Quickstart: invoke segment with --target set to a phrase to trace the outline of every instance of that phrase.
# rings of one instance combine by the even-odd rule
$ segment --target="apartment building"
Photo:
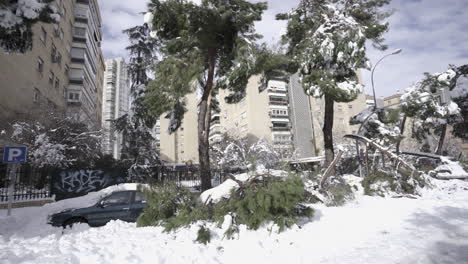
[[[175,132],[171,134],[168,133],[169,122],[170,120],[166,118],[166,114],[163,114],[160,118],[160,157],[162,161],[169,163],[184,163],[188,162],[195,163],[199,163],[198,146],[198,138],[197,109],[198,99],[196,94],[194,93],[186,96],[186,106],[188,110],[185,114],[180,128]]]
[[[104,73],[104,81],[103,85],[104,89],[102,99],[103,97],[102,116],[102,126],[104,133],[103,147],[104,153],[112,155],[115,159],[120,159],[123,140],[122,135],[116,132],[113,126],[113,121],[128,113],[129,109],[130,83],[127,66],[123,58],[107,59],[106,62],[106,70]]]
[[[216,142],[220,137],[222,133],[227,133],[232,136],[241,138],[246,137],[252,142],[262,139],[266,140],[271,143],[278,149],[292,149],[292,131],[290,117],[288,89],[288,82],[285,80],[270,80],[264,90],[260,82],[260,76],[253,76],[249,81],[247,85],[245,98],[237,104],[228,104],[222,99],[230,93],[227,91],[220,91],[220,107],[221,111],[218,115],[214,115],[211,130],[210,138],[212,142]]]
[[[74,6],[73,1],[56,1],[56,5],[61,17],[59,23],[55,24],[38,23],[33,26],[33,43],[32,50],[22,54],[6,54],[0,50],[0,123],[5,124],[9,120],[19,118],[43,118],[44,113],[53,112],[64,115],[66,107],[66,96],[69,83],[68,75],[70,71],[70,54],[73,37]]]
[[[244,99],[236,104],[228,104],[223,100],[230,92],[221,90],[218,96],[221,111],[218,113],[213,113],[210,130],[210,142],[213,144],[220,140],[223,133],[227,133],[234,137],[247,137],[252,143],[260,139],[264,139],[273,144],[279,149],[291,149],[293,144],[292,141],[292,130],[289,116],[288,87],[288,83],[283,80],[273,80],[268,83],[266,89],[262,89],[260,81],[260,76],[253,76],[249,81],[246,90],[246,95]],[[183,120],[181,128],[170,136],[167,132],[169,120],[161,116],[160,152],[162,160],[172,163],[182,163],[189,162],[198,163],[197,110],[197,105],[198,99],[195,93],[186,97],[187,107],[188,110]]]
[[[86,123],[91,127],[99,128],[101,123],[103,84],[103,75],[105,67],[104,60],[101,48],[102,35],[101,28],[101,17],[97,0],[76,0],[74,8],[74,21],[70,21],[73,31],[73,39],[71,51],[70,82],[67,91],[67,116],[77,121]]]
[[[388,109],[398,109],[400,106],[401,99],[402,94],[399,93],[383,98],[384,107]]]

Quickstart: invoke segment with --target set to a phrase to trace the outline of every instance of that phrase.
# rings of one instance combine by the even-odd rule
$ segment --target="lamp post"
[[[391,53],[384,56],[380,59],[377,62],[374,66],[371,73],[371,83],[373,92],[374,102],[374,112],[376,111],[377,107],[376,95],[374,85],[374,72],[377,66],[381,61],[387,57],[394,55],[396,55],[402,52],[402,49],[396,49]]]
[[[394,55],[396,55],[402,52],[402,49],[397,49],[393,51],[393,52],[386,55],[379,59],[372,69],[371,74],[371,82],[373,94],[374,102],[374,106],[372,111],[371,112],[361,124],[358,130],[358,135],[361,134],[361,131],[364,126],[364,125],[369,119],[377,110],[377,103],[375,90],[374,83],[374,72],[378,64],[387,57]],[[362,176],[362,162],[360,156],[359,142],[356,140],[356,146],[359,163],[359,172],[361,178]]]

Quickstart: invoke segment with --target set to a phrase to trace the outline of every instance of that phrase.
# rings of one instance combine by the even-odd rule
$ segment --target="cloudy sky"
[[[387,58],[379,64],[375,71],[374,78],[377,96],[387,96],[404,89],[422,78],[422,72],[440,72],[445,70],[449,64],[459,65],[468,63],[468,20],[466,16],[468,12],[468,0],[394,0],[389,7],[395,10],[393,16],[389,18],[390,30],[385,36],[390,51],[385,52],[377,51],[369,46],[368,53],[370,60],[374,63],[387,53],[399,48],[403,49],[402,53]],[[122,30],[142,23],[143,19],[140,13],[146,10],[146,0],[99,0],[103,22],[104,41],[102,47],[106,58],[119,57],[127,57],[125,47],[128,43],[126,36],[122,34]],[[264,14],[263,20],[256,25],[258,32],[264,35],[264,41],[271,42],[278,40],[279,34],[285,30],[285,22],[275,20],[275,14],[289,11],[297,4],[298,0],[267,0],[270,9]],[[369,94],[371,89],[369,72],[364,70],[363,74],[366,90]]]

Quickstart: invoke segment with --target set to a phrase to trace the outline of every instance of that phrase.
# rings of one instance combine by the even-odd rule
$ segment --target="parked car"
[[[116,191],[106,196],[93,206],[79,209],[70,209],[48,216],[48,223],[54,226],[61,227],[70,227],[77,223],[86,223],[90,226],[95,227],[104,225],[112,220],[120,220],[130,222],[136,222],[138,217],[146,206],[146,202],[142,193],[134,190],[132,191]]]

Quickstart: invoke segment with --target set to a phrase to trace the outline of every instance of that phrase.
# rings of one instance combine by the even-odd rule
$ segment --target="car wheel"
[[[87,225],[87,221],[85,219],[81,218],[73,218],[66,220],[63,225],[63,228],[67,228],[71,229],[73,226],[74,225],[80,223],[86,223]]]

